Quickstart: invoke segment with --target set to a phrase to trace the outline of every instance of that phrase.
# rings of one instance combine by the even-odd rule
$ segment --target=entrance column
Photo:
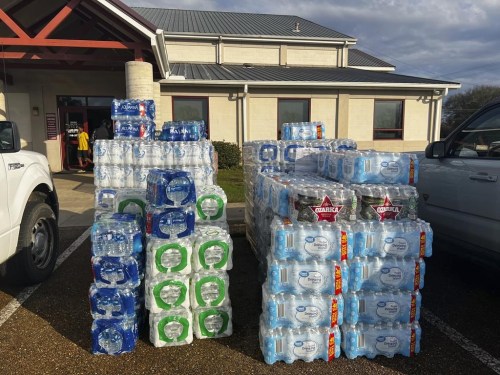
[[[126,95],[128,99],[154,99],[153,86],[153,71],[152,64],[146,62],[136,61],[130,61],[125,63],[126,85]]]
[[[0,121],[7,120],[7,112],[5,96],[4,89],[4,83],[1,79],[0,81]]]
[[[159,82],[153,82],[153,98],[155,103],[156,117],[156,126],[161,128],[163,121],[161,117],[161,86]]]

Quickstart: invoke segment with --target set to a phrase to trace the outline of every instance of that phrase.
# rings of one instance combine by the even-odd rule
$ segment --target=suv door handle
[[[489,182],[496,182],[498,178],[498,176],[493,176],[485,174],[478,174],[474,175],[470,175],[469,178],[469,179],[473,180],[477,180]]]
[[[14,170],[19,169],[24,167],[24,164],[20,163],[9,163],[8,165],[8,169],[10,170]]]

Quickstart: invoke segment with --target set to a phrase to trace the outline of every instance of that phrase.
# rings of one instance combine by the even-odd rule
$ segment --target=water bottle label
[[[314,358],[316,355],[319,349],[319,344],[314,341],[310,340],[305,340],[307,341],[296,341],[294,344],[293,352],[297,357],[302,358]]]
[[[377,308],[376,312],[379,317],[384,318],[392,319],[396,317],[400,312],[400,307],[398,303],[394,301],[389,301],[387,302],[380,302],[377,304]]]
[[[397,352],[399,348],[399,341],[397,337],[393,336],[379,336],[378,338],[377,336],[375,347],[380,351],[384,353],[391,354],[393,354]]]
[[[396,220],[403,208],[403,205],[396,205],[392,203],[388,196],[386,196],[382,204],[376,205],[371,205],[371,206],[378,216],[380,221],[388,220]]]
[[[220,262],[223,259],[225,251],[224,250],[221,246],[212,246],[205,251],[205,261],[207,265],[213,265]]]
[[[206,282],[208,283],[204,283],[201,287],[201,293],[203,300],[209,303],[218,299],[220,295],[220,291],[219,286],[217,283],[213,282]]]
[[[308,289],[316,289],[321,288],[324,283],[325,283],[326,279],[320,272],[314,271],[301,271],[299,274],[299,278],[298,282],[301,287]]]
[[[220,305],[225,298],[225,281],[219,277],[215,276],[207,276],[196,282],[195,287],[195,292],[196,302],[201,306],[216,306]]]
[[[391,286],[399,286],[401,283],[403,279],[403,272],[400,268],[396,267],[391,267],[393,268],[382,268],[381,271],[380,280],[383,284]]]
[[[168,323],[164,326],[163,331],[165,335],[165,337],[169,339],[169,340],[173,340],[177,338],[182,334],[184,330],[184,326],[180,323],[176,321],[173,321]]]
[[[209,333],[218,333],[221,331],[224,322],[221,315],[210,315],[205,318],[204,323],[205,327]]]
[[[175,285],[167,285],[162,288],[160,293],[160,297],[165,303],[169,305],[173,305],[179,298],[181,294],[181,288]]]
[[[179,250],[177,249],[170,249],[170,251],[166,252],[164,252],[161,256],[161,265],[165,268],[173,268],[179,266],[182,260],[183,260],[183,256]]]
[[[184,213],[180,212],[172,212],[166,215],[165,215],[160,219],[159,226],[159,230],[164,234],[171,235],[169,234],[183,233],[187,228],[187,222]]]
[[[344,205],[333,205],[330,198],[326,195],[322,203],[316,206],[309,206],[316,215],[318,221],[323,221],[334,222],[336,221],[336,217],[342,209],[343,209]]]
[[[116,354],[120,352],[122,348],[123,342],[123,337],[121,333],[116,329],[111,327],[106,329],[99,333],[98,338],[98,342],[99,346],[103,348],[107,354]]]
[[[127,238],[124,234],[120,233],[118,233],[115,231],[108,231],[101,234],[96,237],[96,242],[100,243],[104,242],[104,243],[108,242],[112,242],[115,244],[120,244],[125,243],[127,242]]]
[[[401,172],[401,167],[399,163],[394,161],[390,161],[392,162],[382,162],[381,165],[380,173],[385,177],[390,178],[394,178],[398,176]]]
[[[230,320],[229,314],[225,311],[214,309],[209,310],[200,312],[198,317],[199,325],[200,332],[203,337],[215,337],[216,335],[223,334],[228,328]]]
[[[388,254],[396,256],[404,256],[408,250],[409,249],[409,245],[406,239],[401,237],[397,237],[393,238],[390,237],[385,239],[384,250],[387,254]]]
[[[305,238],[304,248],[306,252],[313,256],[321,256],[326,253],[330,250],[330,244],[327,238],[320,236],[312,237],[314,236],[310,236]]]
[[[101,268],[101,279],[110,283],[115,283],[119,284],[125,280],[125,273],[123,268],[121,267],[117,267],[116,263],[107,262],[103,262]]]
[[[296,317],[297,320],[304,323],[314,323],[319,320],[322,314],[321,309],[315,306],[299,306],[295,309],[297,310]]]

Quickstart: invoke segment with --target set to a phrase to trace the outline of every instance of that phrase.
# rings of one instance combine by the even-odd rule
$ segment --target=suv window
[[[450,156],[465,158],[500,158],[500,106],[497,106],[478,117],[456,134],[452,142],[449,152]]]
[[[9,122],[0,122],[0,150],[12,150],[14,147],[14,141],[12,124]]]

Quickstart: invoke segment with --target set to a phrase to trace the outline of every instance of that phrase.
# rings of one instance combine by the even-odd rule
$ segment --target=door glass
[[[64,147],[65,155],[65,160],[64,160],[66,168],[77,168],[78,166],[77,152],[78,142],[78,127],[83,126],[85,131],[86,126],[84,119],[84,115],[83,111],[69,111],[69,110],[63,113],[63,120],[65,132],[65,138],[64,136],[65,143]]]
[[[487,112],[476,119],[459,133],[455,136],[449,152],[450,156],[465,158],[500,158],[500,106]]]

